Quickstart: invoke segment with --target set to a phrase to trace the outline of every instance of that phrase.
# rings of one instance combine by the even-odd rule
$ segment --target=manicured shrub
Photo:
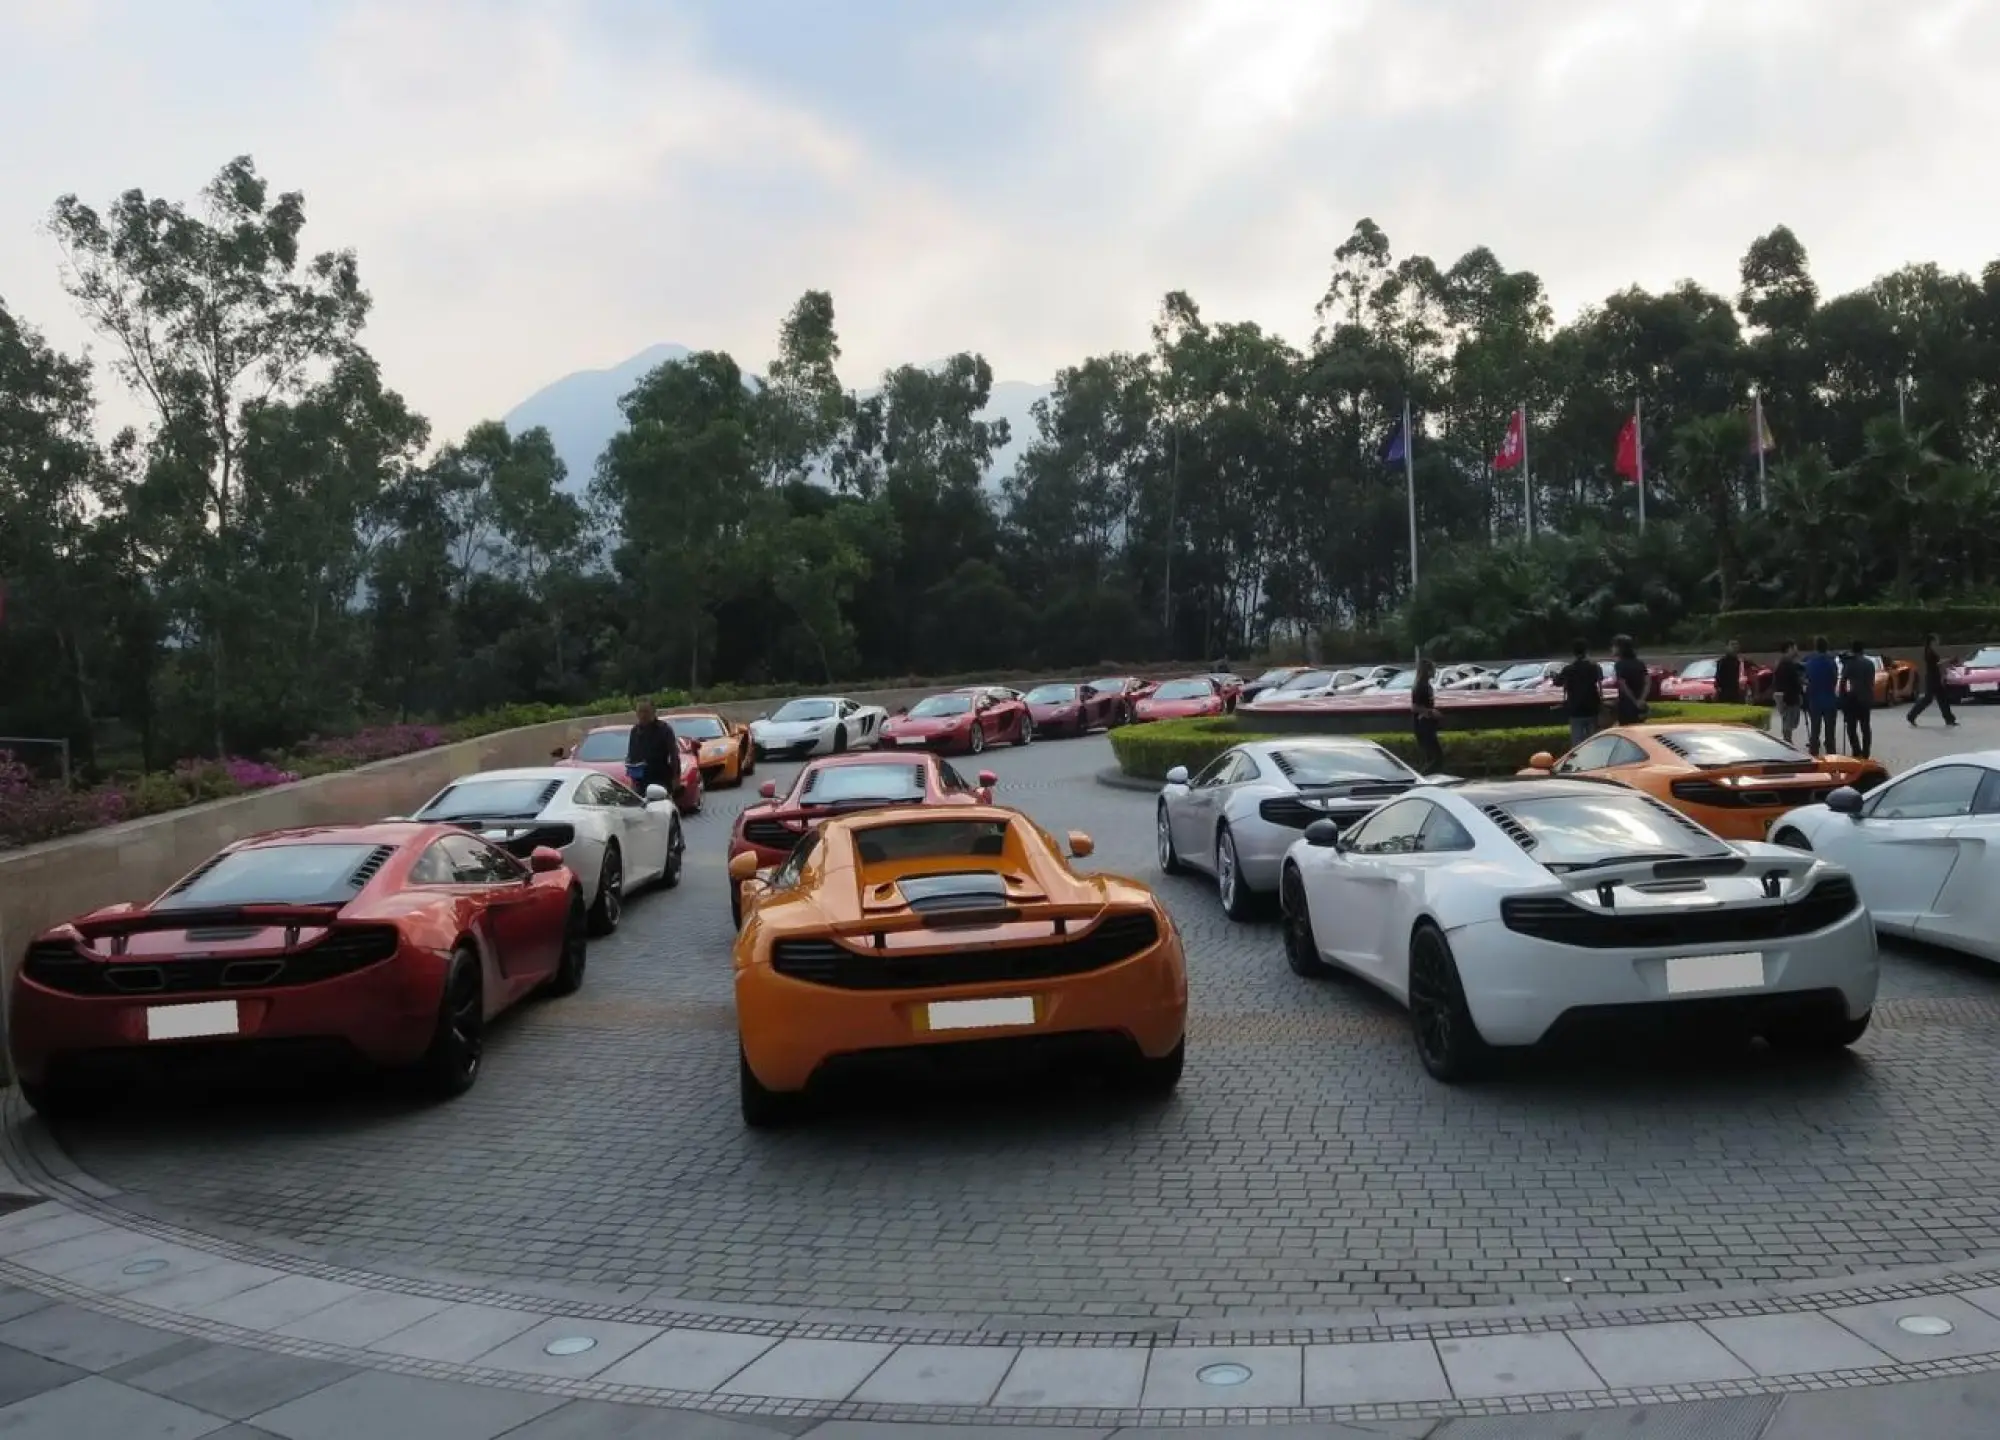
[[[1701,638],[1717,646],[1734,637],[1749,651],[1774,651],[1790,638],[1809,648],[1815,635],[1823,635],[1842,650],[1854,640],[1873,648],[1920,648],[1927,633],[1939,633],[1942,643],[1956,645],[2000,643],[2000,606],[1951,604],[1931,606],[1891,605],[1724,612],[1702,622]]]

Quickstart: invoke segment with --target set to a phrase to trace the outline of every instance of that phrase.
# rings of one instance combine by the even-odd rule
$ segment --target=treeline
[[[1305,350],[1250,324],[1209,320],[1185,293],[1167,295],[1147,345],[1064,369],[1000,495],[981,487],[1006,426],[981,422],[993,375],[976,353],[890,372],[865,400],[843,385],[832,297],[809,291],[784,319],[759,384],[728,355],[707,352],[649,373],[623,402],[627,422],[583,484],[570,484],[546,434],[487,423],[444,445],[383,379],[361,340],[370,304],[353,253],[308,251],[303,196],[277,195],[245,157],[226,166],[192,207],[128,191],[102,212],[68,196],[51,213],[71,296],[102,338],[103,369],[58,353],[0,307],[0,734],[69,736],[82,763],[265,751],[376,719],[447,717],[512,702],[570,702],[646,688],[827,680],[1293,649],[1352,650],[1417,639],[1469,654],[1529,653],[1622,629],[1653,638],[1713,610],[1977,596],[1994,586],[2000,486],[2000,263],[1978,280],[1917,264],[1847,296],[1821,298],[1798,240],[1781,227],[1749,247],[1738,293],[1624,291],[1557,328],[1540,279],[1478,248],[1449,265],[1396,255],[1369,220],[1340,246]],[[1407,397],[1415,413],[1422,586],[1411,596],[1403,472],[1381,456]],[[1636,398],[1644,400],[1648,525],[1613,465],[1616,437]],[[1535,541],[1526,544],[1520,474],[1491,468],[1511,412],[1528,406]],[[144,426],[100,440],[94,387],[123,385],[145,405]],[[1753,387],[1775,444],[1759,489],[1747,414]]]

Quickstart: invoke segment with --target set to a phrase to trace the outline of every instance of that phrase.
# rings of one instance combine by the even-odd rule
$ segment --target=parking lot
[[[1807,1064],[1761,1051],[1534,1060],[1480,1087],[1448,1089],[1424,1077],[1398,1010],[1352,982],[1304,982],[1286,969],[1275,924],[1231,925],[1204,882],[1156,875],[1149,796],[1092,783],[1111,760],[1105,739],[988,752],[1002,794],[1052,829],[1088,829],[1100,847],[1090,864],[1153,881],[1174,911],[1189,949],[1193,995],[1188,1072],[1175,1099],[1158,1105],[1060,1084],[974,1093],[865,1095],[795,1131],[752,1135],[738,1119],[724,845],[732,815],[755,790],[712,792],[707,813],[691,821],[688,872],[678,891],[635,897],[619,935],[596,945],[581,995],[525,1008],[497,1026],[476,1091],[433,1109],[374,1094],[283,1093],[186,1108],[150,1104],[57,1131],[70,1155],[131,1199],[213,1231],[276,1239],[362,1264],[607,1286],[691,1303],[1135,1320],[1368,1305],[1489,1305],[1539,1297],[1659,1293],[1938,1262],[2000,1248],[2000,1151],[1991,1146],[1991,1098],[2000,1075],[2000,973],[1939,954],[1890,953],[1874,1027],[1850,1058]],[[1940,750],[2000,744],[2000,712],[1979,711],[1954,732],[1878,717],[1878,751],[1895,769]]]

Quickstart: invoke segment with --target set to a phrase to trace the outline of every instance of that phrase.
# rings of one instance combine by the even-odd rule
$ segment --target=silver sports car
[[[1193,868],[1214,876],[1225,912],[1233,919],[1249,918],[1260,898],[1276,894],[1284,854],[1312,820],[1329,818],[1348,826],[1426,779],[1394,755],[1371,741],[1345,737],[1305,737],[1241,744],[1218,757],[1194,777],[1178,765],[1169,771],[1158,801],[1156,819],[1159,865],[1169,875]]]

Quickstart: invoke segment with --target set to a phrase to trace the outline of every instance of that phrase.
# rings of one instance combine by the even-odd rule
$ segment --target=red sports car
[[[1034,737],[1034,723],[1028,704],[1013,692],[981,687],[931,696],[890,717],[881,730],[880,749],[925,749],[951,753],[981,753],[991,743],[1028,744]]]
[[[1244,678],[1229,672],[1210,672],[1207,677],[1216,687],[1224,701],[1226,709],[1233,711],[1238,703],[1246,682]]]
[[[1227,704],[1224,695],[1209,677],[1197,677],[1163,682],[1150,694],[1136,702],[1134,720],[1140,722],[1171,718],[1220,715],[1226,712]]]
[[[575,746],[555,749],[554,759],[564,766],[592,769],[623,782],[630,783],[625,761],[631,725],[594,726]],[[683,757],[679,785],[673,797],[683,816],[699,813],[703,809],[705,787],[699,763],[701,742],[694,737],[677,733],[677,742]]]
[[[1670,701],[1707,702],[1715,700],[1717,659],[1708,658],[1688,662],[1677,675],[1670,676],[1659,685],[1659,697]],[[1752,704],[1769,701],[1774,671],[1744,656],[1741,662],[1741,691]]]
[[[898,756],[878,752],[845,754],[812,761],[800,771],[787,794],[779,798],[776,782],[765,781],[759,791],[766,803],[746,808],[740,815],[730,838],[729,859],[746,852],[757,856],[759,869],[782,863],[805,832],[826,819],[859,810],[889,806],[991,804],[997,778],[991,771],[979,771],[976,785],[968,783],[949,762],[927,751]],[[738,889],[731,885],[732,916],[741,917]]]
[[[45,1114],[101,1097],[108,1085],[175,1064],[315,1053],[406,1072],[438,1098],[461,1094],[477,1080],[487,1021],[534,990],[568,994],[582,985],[586,958],[586,908],[580,885],[555,849],[535,848],[523,860],[456,825],[382,822],[266,833],[230,845],[149,903],[112,905],[53,928],[33,940],[12,986],[9,1023],[13,1062],[25,1099]]]
[[[1116,696],[1119,702],[1119,724],[1131,723],[1135,717],[1138,701],[1153,693],[1158,682],[1133,676],[1114,676],[1086,682],[1092,689]]]
[[[1120,720],[1121,697],[1115,692],[1101,691],[1088,684],[1069,682],[1053,682],[1032,688],[1024,697],[1034,723],[1037,736],[1069,735],[1080,736],[1095,728],[1110,728]]]
[[[1942,677],[1947,695],[1957,703],[2000,702],[2000,646],[1985,646],[1960,661],[1945,667]]]

